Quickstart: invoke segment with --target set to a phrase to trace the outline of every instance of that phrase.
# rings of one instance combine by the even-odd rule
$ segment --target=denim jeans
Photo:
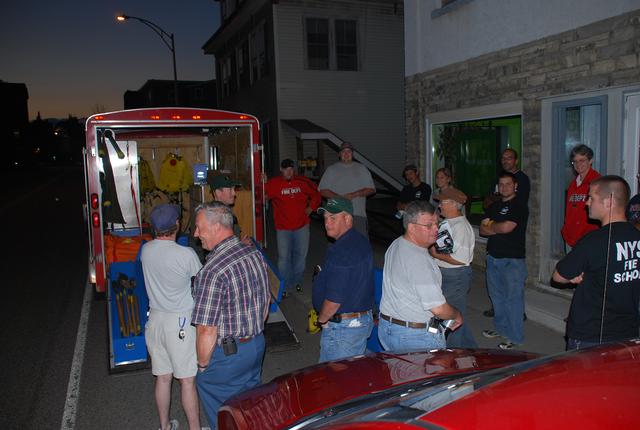
[[[366,349],[367,340],[371,334],[373,326],[373,320],[371,310],[365,315],[355,318],[342,320],[340,323],[329,322],[323,327],[320,342],[320,353],[319,362],[331,361],[358,355],[364,354]]]
[[[198,394],[211,429],[216,429],[218,410],[223,402],[239,392],[255,387],[261,383],[261,376],[262,362],[265,350],[265,337],[261,334],[246,342],[237,342],[237,354],[225,356],[221,346],[216,346],[213,352],[207,368],[203,371],[199,371],[196,376],[196,383]]]
[[[421,351],[446,348],[446,344],[444,334],[440,331],[437,333],[430,333],[427,328],[421,329],[404,327],[390,322],[384,319],[380,318],[378,324],[378,336],[381,344],[386,351],[400,352],[415,351]]]
[[[487,261],[486,277],[488,292],[494,308],[494,326],[496,331],[513,343],[522,344],[524,340],[523,325],[524,303],[524,285],[527,275],[526,263],[524,258],[497,258],[487,255]]]
[[[462,314],[464,319],[466,312],[466,306],[467,296],[471,286],[472,270],[471,266],[461,266],[454,268],[440,268],[442,275],[442,292],[446,299],[447,303],[457,308]],[[463,325],[456,330],[449,333],[446,339],[447,348],[476,348],[477,344],[472,333],[468,322],[464,321]]]
[[[278,254],[278,269],[285,282],[285,290],[291,289],[298,284],[302,287],[307,254],[309,243],[309,224],[308,224],[296,230],[276,230]]]

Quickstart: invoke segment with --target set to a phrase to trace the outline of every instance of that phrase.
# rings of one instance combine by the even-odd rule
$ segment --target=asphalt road
[[[0,204],[0,212],[5,240],[0,265],[2,277],[2,297],[0,301],[0,319],[3,335],[1,354],[0,378],[3,388],[0,392],[0,428],[17,429],[38,429],[59,428],[66,396],[70,365],[73,355],[87,270],[87,247],[82,213],[83,181],[81,168],[40,169],[18,171],[4,171],[2,177],[4,199]]]

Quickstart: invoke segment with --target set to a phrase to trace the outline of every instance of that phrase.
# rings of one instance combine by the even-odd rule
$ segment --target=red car
[[[309,428],[352,429],[529,429],[552,428],[563,429],[640,428],[640,414],[635,410],[640,404],[640,339],[542,357],[525,352],[482,350],[443,350],[420,353],[394,354],[382,353],[317,365],[276,378],[271,382],[240,394],[227,401],[219,411],[218,429],[305,429]]]

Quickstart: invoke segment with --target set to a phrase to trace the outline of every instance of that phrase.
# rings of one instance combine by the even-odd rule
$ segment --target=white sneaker
[[[175,419],[171,419],[169,423],[170,425],[169,430],[178,430],[179,426],[179,422]],[[161,430],[162,430],[162,428],[158,429]]]

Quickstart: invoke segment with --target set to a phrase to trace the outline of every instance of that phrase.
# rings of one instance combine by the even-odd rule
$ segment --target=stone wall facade
[[[406,155],[408,160],[425,160],[426,141],[425,118],[430,114],[516,101],[522,101],[523,153],[521,158],[522,169],[531,178],[530,214],[527,239],[527,261],[530,282],[535,284],[539,267],[541,163],[541,98],[624,85],[640,82],[640,9],[632,12],[532,42],[405,78]],[[474,264],[484,265],[484,247],[478,244]]]

